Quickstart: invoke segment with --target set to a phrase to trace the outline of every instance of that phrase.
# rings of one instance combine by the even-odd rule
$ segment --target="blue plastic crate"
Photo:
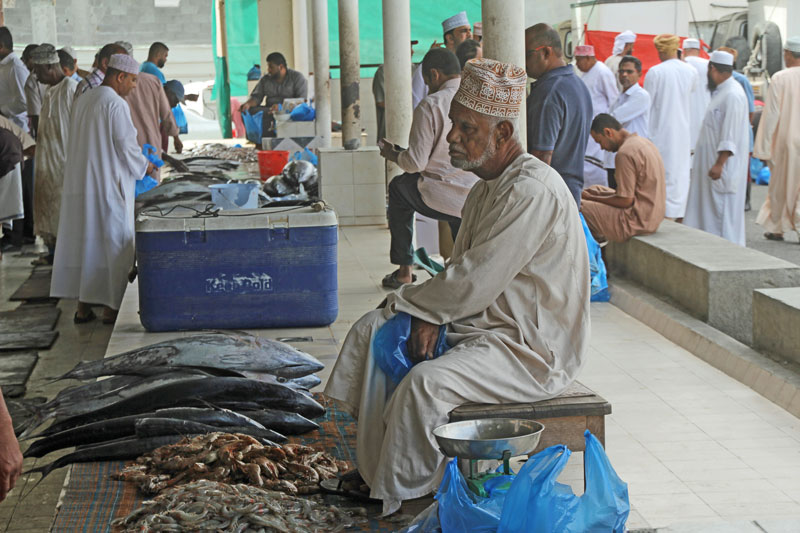
[[[185,210],[165,217],[151,213],[139,215],[136,226],[136,248],[141,322],[147,331],[172,331],[177,330],[274,328],[324,326],[334,322],[338,313],[337,272],[337,223],[335,213],[330,208],[317,213],[310,208],[285,208],[221,211],[218,217],[194,218]]]

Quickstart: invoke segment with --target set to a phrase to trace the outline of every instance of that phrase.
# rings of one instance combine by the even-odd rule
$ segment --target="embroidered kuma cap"
[[[34,64],[42,65],[59,64],[59,59],[56,49],[52,44],[44,43],[34,49],[31,54],[31,60]]]
[[[454,98],[456,102],[479,113],[492,116],[508,118],[517,118],[520,114],[521,105],[525,97],[526,73],[524,69],[510,63],[505,63],[490,59],[483,58],[469,60],[462,71],[460,86]]]

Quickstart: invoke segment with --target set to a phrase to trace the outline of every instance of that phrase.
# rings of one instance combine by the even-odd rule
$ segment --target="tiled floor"
[[[726,376],[610,304],[593,304],[591,353],[580,380],[610,401],[614,412],[607,420],[607,449],[612,462],[622,479],[628,482],[633,511],[628,524],[630,529],[671,526],[669,531],[800,531],[800,421],[742,384]],[[313,342],[296,345],[320,358],[330,369],[338,348],[352,323],[368,310],[378,305],[385,295],[379,281],[390,269],[387,259],[388,231],[380,227],[353,227],[340,230],[339,268],[340,310],[338,321],[326,328],[258,331],[266,337],[313,336]],[[137,288],[130,287],[108,346],[109,354],[173,337],[177,334],[146,334],[138,322]],[[582,492],[582,457],[575,453],[561,478],[577,492]],[[1,293],[4,299],[27,274],[13,277],[14,262],[0,262]],[[104,339],[96,332],[90,342],[96,351],[104,345]],[[37,372],[45,376],[56,373],[39,365]],[[54,349],[67,338],[63,332]],[[62,304],[71,313],[71,304]]]

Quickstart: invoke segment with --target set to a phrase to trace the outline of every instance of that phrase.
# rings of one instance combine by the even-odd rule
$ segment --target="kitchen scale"
[[[498,477],[511,474],[509,463],[512,457],[529,454],[535,450],[539,442],[544,425],[532,420],[504,418],[459,421],[442,425],[433,430],[433,434],[437,441],[443,454],[449,457],[469,460],[469,475],[466,482],[472,491],[480,496],[487,497],[486,482]],[[499,460],[503,462],[503,472],[488,471],[481,473],[477,471],[477,460]]]

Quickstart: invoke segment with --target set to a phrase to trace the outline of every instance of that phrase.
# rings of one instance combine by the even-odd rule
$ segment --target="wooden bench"
[[[545,428],[535,453],[552,445],[563,444],[573,451],[585,451],[584,430],[589,429],[605,447],[605,416],[611,414],[611,404],[580,383],[575,381],[564,393],[553,399],[529,403],[503,404],[466,404],[458,407],[449,413],[450,422],[490,418],[518,418],[534,420],[544,424]]]

